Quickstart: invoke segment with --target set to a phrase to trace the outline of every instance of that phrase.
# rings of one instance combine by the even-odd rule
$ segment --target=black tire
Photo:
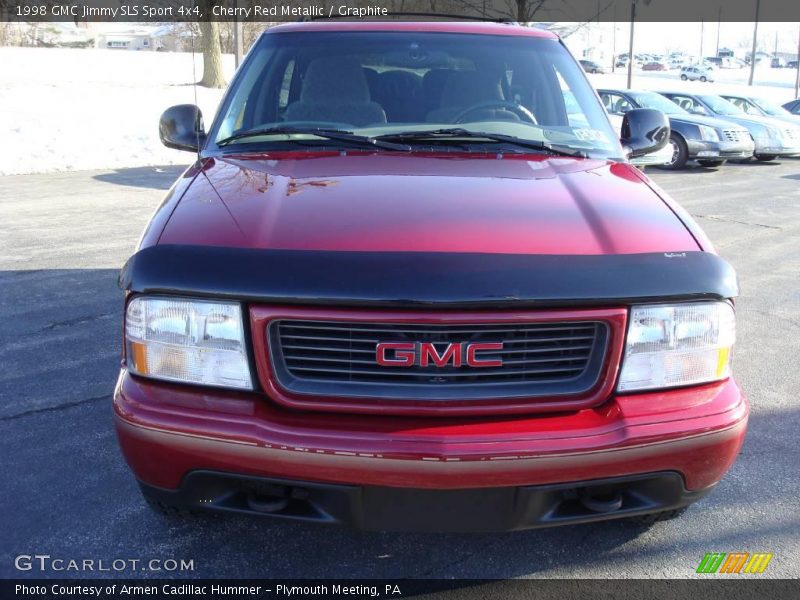
[[[758,154],[760,155],[755,155],[756,160],[763,162],[766,162],[774,160],[778,156],[774,155],[764,154]]]
[[[678,518],[684,514],[688,507],[681,507],[681,508],[631,517],[627,520],[630,522],[638,525],[649,526],[659,522],[672,520]]]
[[[724,160],[698,160],[698,163],[704,167],[710,168],[714,168],[722,166],[726,161]]]
[[[676,170],[684,168],[688,159],[688,149],[685,142],[681,136],[673,132],[671,133],[668,145],[672,146],[673,153],[673,157],[671,162],[664,165],[658,165],[664,168],[672,170]]]
[[[705,76],[701,76],[700,79],[701,82],[707,82],[707,78]]]
[[[687,81],[688,79],[688,77],[684,74],[683,73],[680,77],[681,80],[683,81]]]
[[[593,74],[597,74],[598,72],[598,70],[596,69],[594,69],[590,72]]]

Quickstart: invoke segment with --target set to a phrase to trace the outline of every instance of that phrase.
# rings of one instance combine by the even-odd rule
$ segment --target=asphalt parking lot
[[[172,167],[0,177],[0,463],[2,467],[0,577],[80,576],[74,573],[15,571],[15,555],[44,554],[67,559],[193,559],[193,572],[122,572],[129,576],[253,577],[497,578],[516,577],[691,577],[705,551],[775,553],[765,577],[800,577],[800,499],[797,488],[800,471],[800,408],[797,404],[800,366],[800,159],[780,162],[730,165],[715,171],[695,168],[684,172],[651,171],[654,179],[696,217],[724,256],[737,268],[741,282],[735,372],[752,404],[750,430],[739,461],[713,494],[679,519],[645,529],[619,522],[493,535],[456,535],[360,533],[330,528],[215,515],[174,521],[151,512],[142,501],[135,483],[119,453],[112,428],[110,398],[117,370],[120,339],[121,293],[116,286],[116,273],[132,250],[147,219],[181,169]]]

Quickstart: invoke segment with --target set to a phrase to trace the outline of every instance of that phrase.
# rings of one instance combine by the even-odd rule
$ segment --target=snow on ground
[[[191,154],[168,149],[161,144],[158,135],[158,121],[163,110],[174,104],[195,103],[192,82],[202,76],[202,58],[196,55],[196,76],[192,71],[191,53],[145,52],[91,49],[17,48],[4,47],[0,49],[0,155],[0,175],[171,164],[185,164],[191,161]],[[197,87],[198,102],[207,125],[211,122],[223,91]],[[228,80],[234,71],[232,54],[224,57]]]
[[[0,157],[0,175],[57,171],[188,163],[192,157],[187,153],[168,149],[161,145],[157,131],[158,119],[164,109],[174,104],[195,102],[192,82],[200,78],[202,71],[201,56],[195,56],[196,74],[192,72],[191,53],[144,52],[89,49],[14,48],[0,48]],[[633,86],[647,89],[700,89],[712,92],[746,90],[747,69],[737,70],[715,70],[719,83],[680,82],[677,71],[636,73]],[[761,68],[757,72],[755,93],[783,103],[793,98],[794,70]],[[212,120],[223,91],[197,87],[198,101],[208,126]],[[620,70],[612,74],[589,76],[597,87],[625,87],[625,72]],[[233,75],[233,57],[224,56],[228,80]]]

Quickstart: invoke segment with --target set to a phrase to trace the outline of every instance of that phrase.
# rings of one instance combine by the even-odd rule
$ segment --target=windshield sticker
[[[608,139],[604,132],[595,129],[587,128],[578,128],[573,130],[575,137],[582,141],[590,142],[595,141],[600,142],[604,144],[608,144]]]

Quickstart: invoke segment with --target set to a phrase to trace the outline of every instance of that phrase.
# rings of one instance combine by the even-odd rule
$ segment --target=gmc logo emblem
[[[391,342],[389,343],[378,343],[376,347],[376,361],[379,365],[389,367],[411,367],[417,364],[423,367],[434,366],[440,368],[450,365],[454,367],[461,367],[465,365],[476,368],[499,367],[503,364],[501,359],[480,359],[478,352],[503,350],[503,342],[491,343],[449,343],[441,354],[431,342]]]

